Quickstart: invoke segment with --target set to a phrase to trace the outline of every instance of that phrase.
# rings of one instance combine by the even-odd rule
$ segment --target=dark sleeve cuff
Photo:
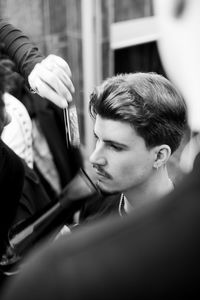
[[[25,79],[27,81],[28,76],[36,64],[44,59],[44,57],[40,52],[37,47],[33,45],[27,36],[22,33],[22,31],[21,31],[5,21],[1,19],[0,20],[0,41],[4,44],[5,48],[5,50],[9,56],[16,64],[19,72]]]

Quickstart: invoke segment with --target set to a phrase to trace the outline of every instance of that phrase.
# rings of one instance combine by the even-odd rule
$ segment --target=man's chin
[[[118,194],[120,191],[116,189],[109,187],[103,183],[98,180],[96,184],[99,189],[100,189],[101,193],[105,195],[109,195]]]

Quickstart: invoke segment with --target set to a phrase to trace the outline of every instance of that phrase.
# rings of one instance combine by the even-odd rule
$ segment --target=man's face
[[[154,150],[147,150],[144,139],[137,135],[136,131],[127,123],[112,120],[108,119],[104,119],[97,115],[94,128],[94,132],[96,139],[96,146],[94,151],[90,157],[90,161],[93,165],[96,171],[97,177],[97,183],[100,189],[109,193],[120,191],[121,192],[130,192],[137,187],[141,186],[142,189],[152,176],[155,154]]]

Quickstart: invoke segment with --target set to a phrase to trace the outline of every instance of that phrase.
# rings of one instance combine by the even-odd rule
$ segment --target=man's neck
[[[155,175],[149,181],[130,190],[124,192],[124,196],[125,196],[128,202],[127,205],[129,211],[131,210],[130,207],[136,208],[146,203],[148,203],[154,200],[161,198],[171,191],[172,191],[174,187],[172,181],[169,179],[168,174],[166,168],[161,170],[156,171]]]

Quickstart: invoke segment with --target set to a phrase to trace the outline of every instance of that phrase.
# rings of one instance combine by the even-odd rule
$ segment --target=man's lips
[[[94,166],[96,173],[98,176],[99,177],[108,178],[106,179],[111,179],[112,178],[111,175],[101,169],[97,168],[99,167]]]

